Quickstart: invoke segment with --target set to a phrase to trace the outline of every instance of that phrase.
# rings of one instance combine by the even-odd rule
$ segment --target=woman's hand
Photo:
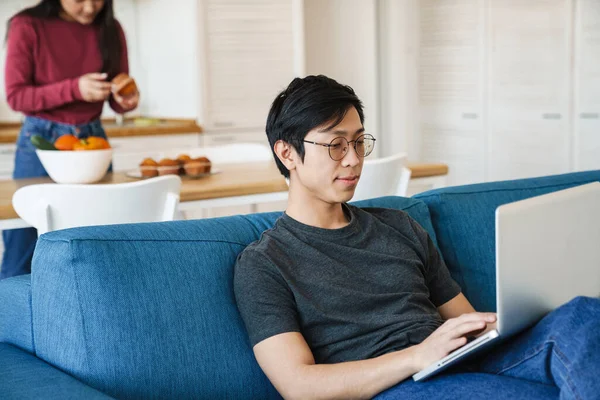
[[[136,89],[135,93],[125,97],[119,95],[113,90],[113,97],[119,106],[126,110],[130,110],[135,109],[138,105],[140,96],[138,91]]]
[[[496,323],[496,315],[493,313],[475,313],[462,314],[460,317],[449,319],[420,344],[415,346],[416,354],[415,360],[418,370],[422,370],[434,362],[439,360],[458,348],[467,343],[467,336],[472,336],[480,334],[485,331],[488,325]]]
[[[110,96],[112,84],[106,81],[107,77],[107,73],[89,73],[80,77],[78,82],[79,90],[84,100],[88,102],[94,102],[105,101]]]

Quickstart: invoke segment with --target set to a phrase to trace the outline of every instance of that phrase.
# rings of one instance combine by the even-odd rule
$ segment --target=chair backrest
[[[83,226],[146,222],[156,222],[173,220],[178,206],[181,180],[178,176],[170,175],[134,182],[115,184],[91,184],[87,185],[71,184],[42,184],[26,186],[15,191],[12,202],[14,209],[21,218],[37,229],[39,234],[55,230]]]
[[[410,176],[410,170],[405,167],[407,157],[405,153],[400,153],[388,157],[376,159],[365,159],[360,179],[352,199],[354,201],[387,196],[405,196]]]

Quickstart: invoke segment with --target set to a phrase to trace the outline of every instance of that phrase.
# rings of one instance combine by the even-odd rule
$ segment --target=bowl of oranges
[[[36,152],[41,162],[51,179],[58,183],[72,183],[81,184],[98,182],[105,176],[112,160],[112,149],[107,140],[99,137],[89,137],[81,140],[73,135],[62,135],[52,143],[47,141],[38,135],[33,135],[30,140],[36,148]]]

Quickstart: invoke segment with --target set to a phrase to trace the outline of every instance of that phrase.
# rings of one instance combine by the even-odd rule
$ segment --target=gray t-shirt
[[[403,211],[378,208],[359,208],[349,205],[343,206],[350,223],[341,229],[323,229],[302,224],[284,213],[270,230],[265,231],[259,240],[249,245],[239,256],[235,267],[234,288],[237,304],[248,332],[252,346],[271,336],[287,332],[300,332],[310,347],[317,363],[334,363],[372,358],[422,342],[443,322],[436,308],[460,294],[460,288],[451,278],[447,268],[426,231]]]

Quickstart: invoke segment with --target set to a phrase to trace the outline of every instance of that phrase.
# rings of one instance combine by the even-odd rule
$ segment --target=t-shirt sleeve
[[[254,249],[247,249],[239,255],[236,263],[234,277],[234,291],[237,304],[248,333],[250,341],[252,346],[274,335],[289,332],[300,332],[299,318],[293,293],[279,272],[264,255]]]
[[[7,41],[5,72],[5,89],[7,102],[13,110],[25,113],[32,113],[50,110],[72,103],[80,99],[80,93],[78,87],[78,77],[66,79],[44,85],[37,85],[34,76],[34,67],[37,61],[35,57],[35,49],[38,44],[37,34],[31,17],[17,16],[11,21],[8,34]]]
[[[422,247],[425,277],[430,293],[430,299],[437,308],[457,296],[461,291],[460,287],[451,276],[447,267],[440,253],[426,230],[422,227],[413,219],[409,217],[410,222],[415,233]]]

